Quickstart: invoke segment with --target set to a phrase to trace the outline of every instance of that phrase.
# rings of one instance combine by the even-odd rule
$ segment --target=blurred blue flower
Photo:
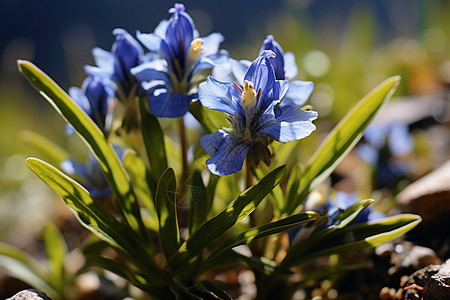
[[[108,134],[111,126],[112,118],[112,112],[115,101],[114,98],[114,92],[109,85],[104,83],[99,77],[92,77],[90,76],[85,79],[82,85],[81,89],[77,87],[71,87],[69,90],[69,94],[75,103],[86,112],[86,113],[106,135]],[[69,135],[75,131],[72,126],[68,125],[66,127],[66,133]]]
[[[191,18],[185,11],[184,4],[176,4],[168,11],[174,15],[168,20],[163,20],[157,27],[153,33],[147,34],[138,33],[137,38],[151,51],[160,55],[161,59],[151,61],[140,65],[132,70],[137,80],[141,83],[149,99],[150,111],[158,117],[177,118],[185,115],[192,100],[197,98],[197,87],[199,82],[204,81],[206,75],[204,71],[210,70],[218,61],[223,60],[227,55],[226,51],[219,51],[219,46],[224,37],[218,33],[213,33],[206,37],[200,38]]]
[[[93,198],[98,199],[110,196],[112,195],[112,191],[109,186],[107,181],[95,156],[90,154],[85,164],[83,164],[73,159],[67,159],[60,163],[61,167],[64,172],[80,182],[89,192]],[[113,149],[120,160],[123,157],[125,150],[117,145],[113,145]]]
[[[69,175],[78,179],[81,184],[86,188],[94,199],[98,199],[107,197],[113,194],[106,180],[96,159],[93,155],[90,155],[88,161],[84,164],[78,162],[72,159],[64,160],[66,161],[61,162],[61,169]]]
[[[397,159],[411,153],[414,148],[414,142],[407,124],[399,123],[390,123],[388,124],[370,124],[364,132],[364,142],[359,145],[356,150],[358,155],[369,164],[375,167],[375,172],[376,188],[389,186],[395,183],[399,178],[404,177],[408,170],[407,162]]]
[[[97,67],[89,66],[85,66],[86,73],[92,76],[98,76],[111,83],[114,87],[118,98],[122,101],[126,101],[131,93],[133,97],[138,91],[138,86],[136,81],[130,71],[134,67],[149,59],[144,54],[142,47],[128,32],[123,29],[118,28],[112,31],[116,38],[112,48],[111,52],[98,48],[93,48],[93,55]]]
[[[318,205],[315,203],[307,203],[311,199],[307,199],[306,204],[308,210],[312,210],[318,212],[319,214],[328,216],[329,218],[328,222],[320,228],[315,228],[313,229],[321,231],[331,226],[338,224],[337,218],[347,209],[360,201],[359,197],[354,193],[349,193],[338,191],[334,194],[334,198],[328,198],[326,202]],[[361,212],[355,218],[349,225],[365,223],[385,217],[384,213],[373,211],[371,206],[368,206]],[[289,239],[291,243],[296,237],[304,226],[302,225],[288,231]]]
[[[235,83],[222,82],[210,76],[199,86],[199,99],[204,107],[211,109],[225,112],[229,115],[232,125],[232,131],[221,129],[216,132],[204,136],[200,139],[200,143],[204,150],[212,156],[206,163],[211,172],[217,175],[227,175],[235,173],[241,170],[245,158],[250,159],[251,164],[258,165],[262,159],[266,164],[270,164],[270,153],[267,147],[271,138],[281,142],[288,142],[300,139],[305,137],[315,130],[315,125],[311,122],[318,117],[315,111],[304,111],[297,106],[310,95],[298,95],[298,99],[284,99],[289,87],[289,82],[285,80],[276,80],[274,70],[269,59],[276,57],[272,50],[265,50],[249,67],[244,77],[243,87]]]

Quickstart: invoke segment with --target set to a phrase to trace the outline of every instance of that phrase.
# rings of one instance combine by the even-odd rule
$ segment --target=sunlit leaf
[[[49,274],[53,283],[57,286],[59,291],[64,291],[64,282],[66,275],[65,260],[67,253],[67,246],[64,239],[62,235],[58,229],[53,223],[47,222],[43,229],[43,240],[45,248],[46,253],[49,261]]]
[[[52,166],[40,160],[33,158],[28,158],[27,163],[28,167],[61,197],[72,211],[82,225],[88,229],[98,237],[107,242],[113,247],[121,251],[132,261],[138,264],[141,270],[145,270],[152,279],[160,280],[163,276],[160,272],[159,268],[148,253],[134,231],[129,230],[129,227],[122,225],[110,214],[94,199],[93,199],[85,188]]]
[[[419,224],[421,220],[420,216],[408,214],[399,215],[365,223],[356,225],[348,226],[342,229],[331,231],[327,234],[320,235],[320,238],[314,239],[312,238],[308,239],[309,248],[304,251],[301,250],[296,253],[292,250],[281,264],[281,268],[290,267],[312,259],[317,257],[326,256],[333,254],[360,250],[366,248],[371,248],[376,247],[386,242],[396,238],[404,234]]]
[[[167,168],[168,168],[166,151],[165,147],[164,134],[158,121],[157,117],[149,112],[146,99],[140,99],[139,103],[139,107],[141,118],[141,128],[143,139],[151,169],[151,180],[155,187],[160,177]],[[155,192],[156,188],[154,188]]]
[[[20,134],[21,139],[29,143],[39,151],[46,158],[51,162],[58,165],[63,161],[69,158],[69,155],[66,150],[65,150],[50,140],[43,136],[31,131],[24,130]]]
[[[166,258],[170,258],[178,249],[180,245],[180,235],[178,226],[176,202],[176,178],[173,169],[169,168],[162,175],[158,183],[158,186],[156,198],[156,210],[158,215],[159,227],[159,232],[162,246]]]
[[[143,216],[145,222],[149,228],[156,232],[158,231],[158,220],[153,198],[152,199],[152,195],[156,194],[156,184],[155,187],[155,191],[152,193],[150,189],[149,182],[150,181],[146,167],[144,162],[135,152],[131,151],[126,151],[123,159],[123,163],[128,174],[129,174],[133,189],[147,211],[147,214]]]
[[[77,133],[96,156],[103,172],[106,178],[119,199],[118,203],[124,217],[131,227],[145,238],[146,236],[146,230],[144,225],[140,216],[140,209],[136,198],[131,188],[128,176],[125,171],[122,164],[111,146],[107,141],[101,130],[98,127],[80,107],[74,103],[68,95],[49,77],[33,64],[27,61],[18,60],[18,65],[21,72],[33,86],[55,109],[67,122],[71,124]]]
[[[10,245],[0,242],[0,266],[6,271],[9,276],[19,279],[27,283],[34,288],[44,291],[50,295],[56,295],[56,292],[49,281],[47,276],[42,267],[33,257]]]
[[[211,242],[217,238],[242,219],[252,213],[264,198],[281,180],[286,172],[283,166],[274,170],[263,178],[255,185],[245,191],[228,205],[224,210],[206,222],[186,240],[184,244],[181,246],[179,254],[168,264],[173,267],[177,267],[184,261],[191,258],[200,252]]]
[[[189,111],[197,120],[203,127],[208,133],[214,132],[223,127],[231,125],[227,121],[226,114],[219,111],[213,110],[206,108],[201,105],[200,101],[196,101],[191,103]]]
[[[242,244],[251,242],[251,241],[281,232],[286,231],[303,223],[309,222],[317,219],[320,216],[314,212],[304,212],[298,214],[287,217],[283,219],[246,230],[240,233],[234,235],[226,240],[222,243],[218,245],[216,250],[212,253],[208,259],[211,259],[232,248]]]
[[[374,117],[378,110],[390,99],[399,83],[400,77],[394,76],[384,81],[374,89],[365,97],[357,103],[355,107],[343,118],[322,143],[309,160],[301,177],[297,196],[295,201],[288,203],[287,212],[291,213],[295,211],[300,204],[313,189],[325,179],[327,178],[340,162],[356,144],[362,136],[364,130]]]

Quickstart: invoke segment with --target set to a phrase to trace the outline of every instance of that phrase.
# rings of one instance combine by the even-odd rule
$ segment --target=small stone
[[[450,215],[450,161],[447,161],[446,163],[430,173],[406,187],[397,197],[397,201],[403,212],[419,214],[422,218],[423,224],[430,223],[435,223],[439,222],[442,226],[437,229],[446,230],[448,229],[448,218]]]
[[[32,289],[28,289],[19,292],[10,298],[9,298],[5,300],[51,300],[51,298],[49,297],[43,292],[36,290]]]

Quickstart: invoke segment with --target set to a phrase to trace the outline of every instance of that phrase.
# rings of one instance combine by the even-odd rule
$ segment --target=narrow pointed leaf
[[[48,222],[44,227],[43,232],[43,238],[45,249],[46,254],[48,258],[49,264],[49,274],[52,279],[52,282],[57,286],[59,291],[63,291],[64,287],[64,283],[66,275],[65,262],[65,258],[67,254],[67,246],[62,235],[56,226],[52,223]]]
[[[174,253],[176,253],[180,245],[180,236],[177,219],[176,198],[176,178],[173,169],[169,168],[162,175],[158,183],[158,186],[156,198],[156,210],[158,215],[159,227],[159,231],[161,242],[165,256],[168,260]]]
[[[131,151],[126,151],[124,155],[123,162],[125,168],[130,177],[133,189],[148,213],[145,216],[143,215],[144,220],[148,227],[157,233],[159,227],[158,224],[158,219],[154,203],[153,196],[156,192],[156,185],[155,188],[155,192],[152,193],[150,189],[149,182],[150,181],[145,163],[135,152]]]
[[[304,212],[299,214],[293,215],[277,221],[246,230],[240,233],[236,234],[229,238],[218,246],[216,250],[207,258],[211,259],[232,248],[242,244],[251,242],[251,241],[288,230],[301,224],[315,220],[320,216],[314,212]]]
[[[328,236],[333,232],[342,229],[349,224],[365,209],[371,204],[372,204],[374,200],[367,199],[369,200],[363,200],[349,207],[336,218],[337,225],[333,225],[312,236],[306,236],[300,240],[295,239],[288,252],[284,260],[287,263],[292,257],[296,257],[308,252],[310,248],[314,247],[315,242],[322,239],[327,236]],[[316,222],[319,229],[330,219],[325,216]]]
[[[28,158],[27,163],[28,167],[37,175],[62,198],[77,218],[81,224],[101,239],[107,242],[113,247],[119,250],[126,255],[130,260],[136,264],[154,280],[160,280],[163,276],[156,264],[148,253],[135,231],[131,231],[129,227],[121,224],[99,204],[96,200],[92,198],[87,190],[82,186],[52,166],[40,160],[33,158]]]
[[[56,292],[48,280],[47,275],[42,269],[41,265],[32,257],[13,246],[0,242],[0,265],[6,272],[10,276],[21,280],[34,288],[44,291],[50,295],[56,295]]]
[[[80,107],[76,105],[66,93],[49,77],[33,64],[27,61],[18,60],[18,65],[21,72],[29,81],[33,86],[55,109],[67,122],[71,124],[77,133],[93,152],[97,158],[104,174],[118,198],[118,204],[125,219],[134,230],[138,232],[144,237],[146,237],[146,230],[140,216],[140,209],[136,198],[131,188],[128,177],[119,159],[101,131],[98,127]]]
[[[157,117],[149,112],[148,107],[146,103],[147,99],[139,99],[139,107],[141,118],[141,126],[142,134],[151,170],[151,179],[155,187],[160,177],[168,167],[166,151],[165,147],[164,134],[158,121]]]
[[[41,153],[45,156],[44,158],[48,159],[52,164],[59,165],[63,161],[69,158],[69,155],[66,150],[57,145],[53,142],[45,137],[41,135],[31,131],[24,130],[20,134],[21,139],[29,143]]]
[[[321,236],[321,238],[312,242],[312,247],[309,248],[308,251],[291,256],[288,260],[283,261],[282,267],[291,267],[314,258],[333,254],[337,253],[341,253],[376,247],[386,242],[396,238],[404,234],[419,224],[421,220],[420,216],[408,214],[399,215],[369,222],[368,223],[349,226],[343,229],[334,231],[329,234]]]
[[[390,99],[399,83],[400,77],[394,76],[384,81],[374,89],[365,97],[357,103],[355,107],[343,118],[322,143],[309,160],[301,177],[300,185],[295,202],[288,203],[287,212],[290,213],[294,212],[299,205],[306,197],[310,192],[315,187],[328,177],[338,164],[356,144],[362,136],[364,130],[374,117],[378,110]]]
[[[285,173],[285,167],[283,166],[274,170],[263,178],[254,186],[245,191],[228,205],[224,210],[206,222],[191,235],[182,246],[178,255],[171,261],[169,261],[169,265],[173,267],[179,267],[180,264],[193,257],[203,250],[208,244],[217,238],[242,219],[252,213],[264,198],[281,180]]]

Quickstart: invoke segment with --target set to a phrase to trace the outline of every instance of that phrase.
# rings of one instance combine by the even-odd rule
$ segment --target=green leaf
[[[149,178],[147,170],[145,163],[135,152],[131,151],[126,151],[124,155],[123,162],[125,168],[130,177],[131,183],[134,191],[147,211],[147,215],[144,215],[144,220],[148,227],[154,231],[157,232],[159,228],[157,215],[152,195],[156,194],[156,184],[155,187],[155,192],[153,193],[151,192],[149,184]]]
[[[192,181],[190,186],[191,188],[191,200],[192,198],[189,217],[189,226],[190,232],[193,232],[206,220],[208,207],[206,192],[206,188],[205,188],[201,174],[200,170],[195,170],[192,176]]]
[[[207,220],[209,213],[211,209],[214,197],[215,191],[216,186],[220,177],[213,174],[210,175],[210,178],[207,186],[205,188],[201,174],[200,170],[194,170],[191,186],[191,207],[189,219],[189,224],[190,232],[194,232],[197,228]]]
[[[51,296],[58,294],[54,289],[51,283],[49,283],[47,276],[43,270],[41,265],[32,257],[13,246],[0,242],[0,266],[2,266],[9,276],[22,280],[34,288],[44,291]]]
[[[321,234],[318,238],[310,237],[307,242],[310,246],[304,251],[300,250],[299,252],[290,251],[280,266],[282,268],[291,267],[314,258],[339,253],[343,253],[353,251],[357,251],[362,249],[376,247],[386,242],[396,238],[404,234],[419,224],[421,220],[420,216],[409,214],[402,214],[395,216],[386,218],[362,224],[348,226],[342,229],[328,232],[328,234]]]
[[[333,225],[329,227],[324,229],[318,233],[312,236],[308,235],[302,236],[302,239],[295,238],[284,260],[289,261],[292,256],[298,256],[302,253],[305,253],[313,246],[315,241],[327,236],[332,232],[343,228],[349,224],[365,209],[375,200],[363,200],[349,207],[336,218],[337,225]],[[319,219],[312,225],[319,230],[322,229],[329,220],[329,216],[324,216]],[[311,229],[304,229],[309,231]]]
[[[173,260],[169,261],[169,265],[173,268],[179,267],[180,265],[201,252],[207,245],[229,229],[238,222],[253,212],[266,195],[281,181],[285,173],[285,167],[283,166],[274,170],[263,178],[255,185],[245,191],[234,200],[222,211],[211,219],[207,221],[190,236],[181,247],[178,255]]]
[[[216,299],[225,300],[231,300],[230,296],[224,291],[212,283],[213,282],[207,281],[206,280],[198,283],[204,292],[208,292],[210,295]]]
[[[58,289],[61,293],[64,289],[65,280],[66,276],[65,259],[67,252],[67,246],[62,235],[56,226],[52,222],[47,222],[43,229],[43,240],[45,248],[45,251],[49,260],[49,273],[52,282]]]
[[[203,127],[208,133],[214,132],[223,127],[230,126],[227,120],[226,114],[222,112],[208,109],[201,105],[200,101],[195,101],[190,104],[189,111],[197,120]]]
[[[295,201],[288,203],[287,210],[288,214],[294,212],[300,204],[315,187],[328,177],[338,164],[356,144],[362,136],[364,130],[374,117],[377,112],[391,97],[399,83],[400,77],[395,76],[386,80],[374,89],[365,97],[357,103],[355,107],[343,118],[322,143],[309,160],[301,177],[299,188]]]
[[[211,253],[207,260],[209,260],[232,248],[245,243],[250,243],[251,241],[281,232],[286,231],[301,224],[312,221],[318,219],[319,215],[315,212],[303,212],[271,223],[265,224],[257,227],[251,228],[240,233],[234,235],[216,247],[215,251]]]
[[[22,73],[39,93],[49,102],[62,117],[73,126],[75,130],[86,144],[93,152],[97,158],[104,174],[118,198],[118,204],[125,219],[130,226],[144,237],[146,237],[146,230],[144,225],[140,216],[140,209],[136,198],[131,188],[128,177],[120,161],[112,147],[110,146],[102,132],[83,110],[77,106],[65,92],[50,78],[33,64],[26,61],[18,60],[19,69]]]
[[[28,167],[62,198],[72,211],[82,225],[95,234],[95,235],[123,253],[142,270],[147,272],[150,278],[157,281],[164,277],[159,268],[145,249],[145,247],[134,231],[129,230],[129,228],[121,224],[111,215],[94,199],[90,195],[86,189],[76,182],[52,166],[38,159],[28,157],[27,162]]]
[[[169,168],[162,175],[158,183],[158,186],[156,198],[156,210],[158,215],[159,225],[159,231],[162,247],[166,258],[169,259],[179,249],[180,243],[180,235],[178,225],[176,206],[176,178],[173,169]]]
[[[69,158],[67,151],[60,147],[50,140],[43,136],[31,131],[25,130],[20,133],[21,139],[31,144],[51,162],[58,165],[63,161]]]
[[[146,99],[139,99],[139,107],[141,118],[141,130],[147,154],[151,169],[151,178],[152,182],[155,186],[161,176],[168,167],[166,151],[165,147],[164,134],[158,121],[157,117],[149,112]]]

